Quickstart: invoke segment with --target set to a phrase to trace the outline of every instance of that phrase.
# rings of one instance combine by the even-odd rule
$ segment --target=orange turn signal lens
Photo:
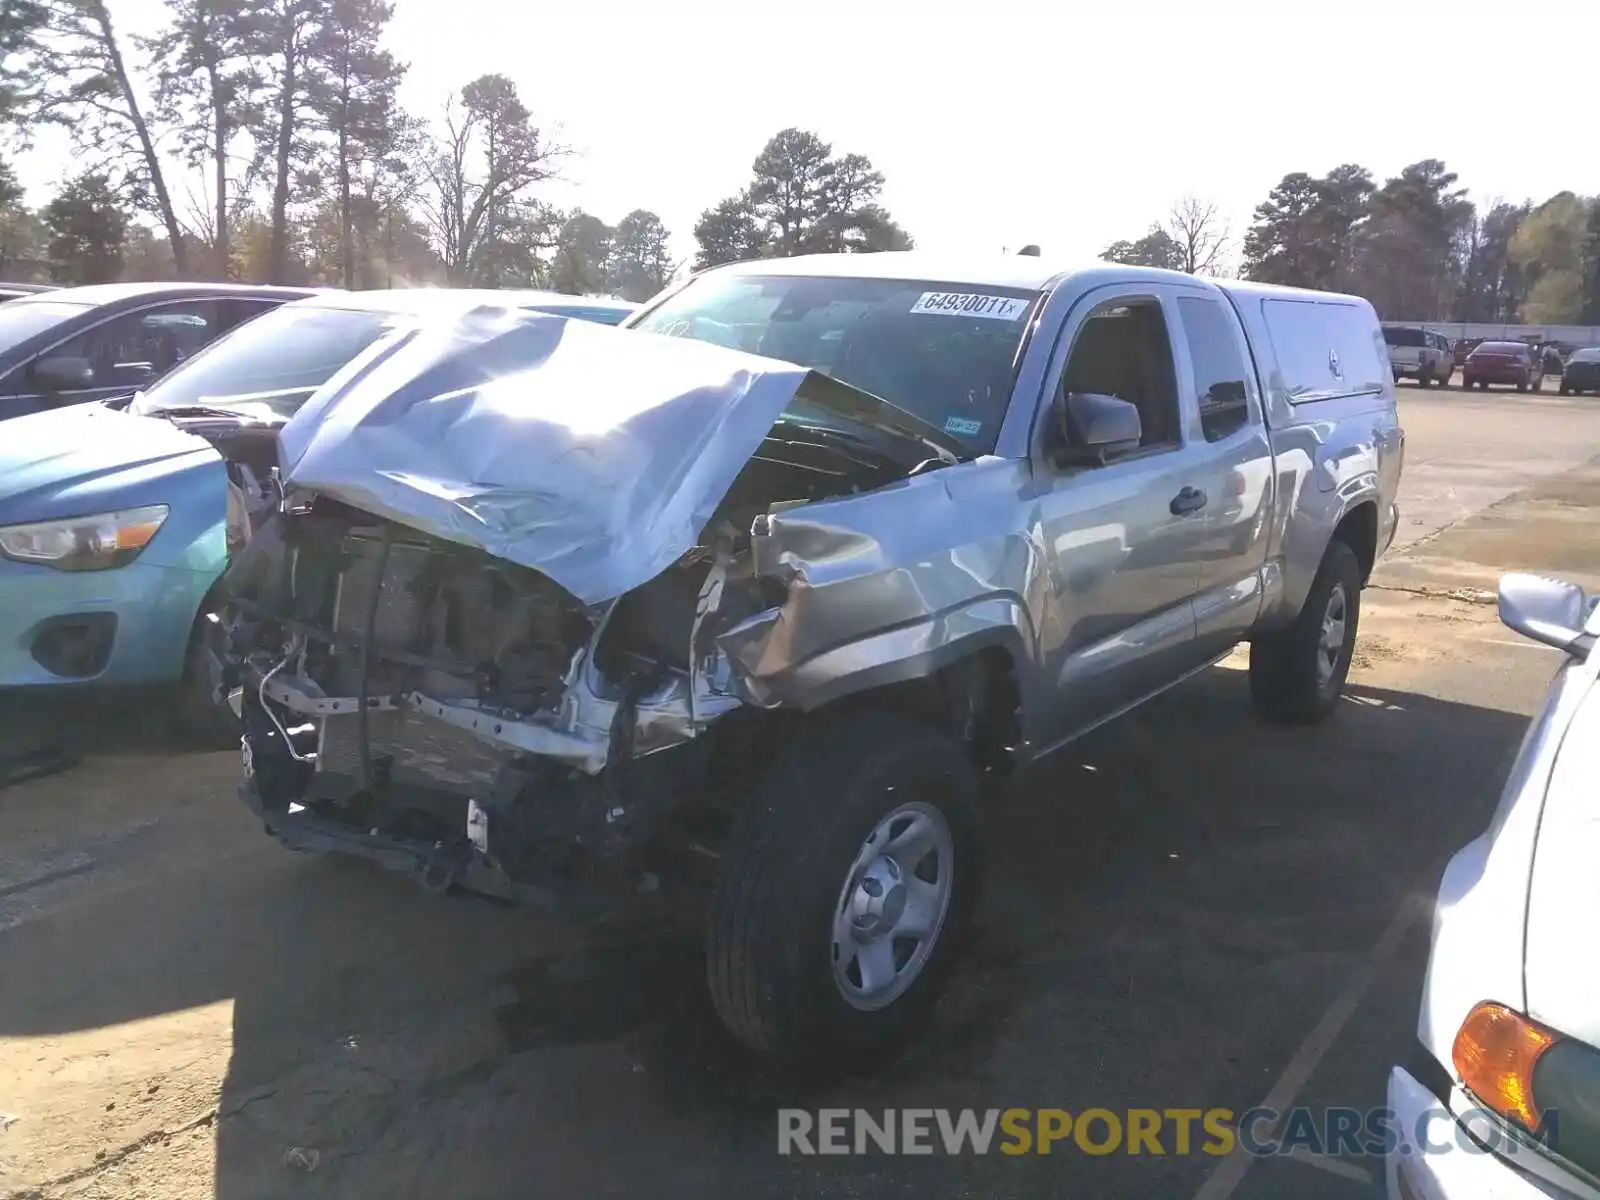
[[[1533,1098],[1532,1075],[1539,1059],[1556,1041],[1555,1035],[1499,1003],[1482,1002],[1470,1012],[1456,1036],[1452,1051],[1453,1063],[1467,1090],[1487,1107],[1534,1133],[1538,1130],[1542,1119]]]

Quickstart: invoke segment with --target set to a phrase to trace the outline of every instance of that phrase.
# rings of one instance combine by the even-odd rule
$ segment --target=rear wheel
[[[938,989],[976,896],[980,849],[976,775],[961,746],[935,729],[890,713],[866,713],[846,722],[829,722],[791,744],[741,806],[723,853],[723,875],[712,904],[707,936],[708,985],[715,1007],[730,1031],[748,1047],[787,1063],[834,1075],[879,1065],[899,1054]]]
[[[1289,627],[1254,639],[1250,648],[1249,673],[1251,693],[1258,711],[1267,719],[1283,723],[1308,724],[1326,719],[1337,706],[1351,663],[1359,619],[1361,579],[1360,563],[1349,545],[1337,539],[1329,545],[1299,615]]]
[[[1426,389],[1432,384],[1434,377],[1431,370],[1425,368],[1419,371],[1417,378],[1419,387]]]

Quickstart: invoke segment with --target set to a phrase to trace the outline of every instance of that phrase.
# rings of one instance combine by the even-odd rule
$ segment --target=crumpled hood
[[[354,377],[313,397],[279,434],[285,484],[327,495],[361,510],[541,571],[587,604],[611,599],[657,575],[691,547],[761,440],[812,373],[796,366],[702,343],[535,314],[491,315],[480,312],[413,332]]]
[[[210,464],[221,471],[222,458],[209,442],[160,419],[135,415],[90,403],[9,419],[0,428],[0,524],[14,524],[81,515],[145,503],[166,501],[162,485],[174,475]]]

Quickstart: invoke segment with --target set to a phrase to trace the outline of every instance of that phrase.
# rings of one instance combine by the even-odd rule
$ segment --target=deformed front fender
[[[775,633],[783,624],[782,610],[770,610],[732,630],[718,642],[743,674],[751,698],[761,704],[779,703],[809,711],[858,692],[931,676],[946,667],[991,647],[1004,649],[1014,662],[1026,662],[1033,639],[1026,611],[1013,597],[994,596],[956,609],[844,642],[796,662],[788,662],[772,652],[784,640]],[[1019,680],[1031,679],[1031,673],[1021,673]]]
[[[1034,610],[1045,576],[1035,540],[1018,527],[1023,465],[1006,460],[989,459],[934,471],[872,493],[773,512],[758,522],[752,550],[754,573],[784,584],[785,601],[722,632],[716,640],[744,694],[753,704],[811,710],[868,689],[921,678],[990,647],[1001,648],[1012,658],[1023,704],[1027,707],[1039,679]]]

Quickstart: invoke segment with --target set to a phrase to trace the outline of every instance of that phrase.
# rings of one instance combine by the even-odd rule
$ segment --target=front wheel
[[[739,809],[723,853],[723,875],[712,903],[707,935],[708,986],[717,1012],[730,1031],[746,1046],[791,1065],[831,1075],[876,1067],[899,1054],[938,989],[972,909],[981,865],[977,778],[961,746],[935,729],[890,713],[866,713],[845,722],[827,722],[790,744]]]
[[[1330,542],[1299,615],[1289,627],[1256,638],[1250,647],[1249,676],[1252,698],[1259,712],[1269,720],[1294,724],[1311,724],[1329,717],[1337,706],[1351,663],[1359,621],[1361,569],[1353,549],[1341,540]]]
[[[206,613],[202,613],[191,636],[182,677],[178,683],[176,701],[170,713],[173,735],[177,741],[195,749],[217,750],[235,748],[241,744],[242,724],[226,703],[219,703],[215,697],[218,683],[214,660],[208,651],[207,637],[211,635],[211,624]]]

